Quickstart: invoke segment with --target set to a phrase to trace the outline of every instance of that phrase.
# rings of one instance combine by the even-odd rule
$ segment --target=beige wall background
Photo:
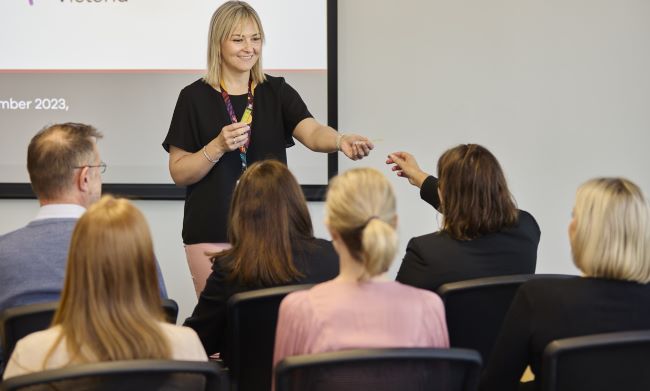
[[[397,2],[371,0],[339,0],[339,110],[341,131],[364,133],[377,140],[374,155],[358,163],[341,159],[340,169],[368,165],[392,174],[384,164],[385,155],[397,149],[415,153],[424,169],[434,172],[438,155],[457,143],[475,142],[485,145],[499,158],[519,206],[535,215],[543,232],[538,255],[538,272],[574,273],[566,232],[576,186],[594,176],[619,175],[628,177],[650,193],[649,156],[650,135],[650,2],[637,0],[404,0]],[[153,232],[156,250],[170,295],[180,303],[180,320],[189,314],[196,302],[180,238],[183,202],[161,201],[136,202],[148,218]],[[437,230],[439,218],[419,197],[417,190],[401,179],[391,176],[399,202],[401,249],[389,276],[395,275],[408,238]],[[22,226],[35,214],[38,206],[35,200],[0,200],[0,234]],[[309,204],[317,235],[325,237],[322,203]]]

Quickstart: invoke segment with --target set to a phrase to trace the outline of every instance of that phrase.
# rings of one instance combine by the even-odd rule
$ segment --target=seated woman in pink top
[[[287,296],[280,306],[274,353],[274,365],[287,356],[359,348],[416,347],[449,347],[443,302],[435,293],[412,287],[387,279],[382,276],[389,268],[394,258],[398,245],[396,229],[397,219],[394,194],[388,181],[379,171],[368,168],[350,170],[332,180],[327,194],[325,222],[330,232],[334,246],[340,258],[340,273],[335,279],[316,285],[312,289],[293,293]]]

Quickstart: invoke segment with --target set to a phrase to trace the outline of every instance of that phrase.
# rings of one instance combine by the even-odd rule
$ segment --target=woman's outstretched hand
[[[394,152],[389,154],[385,164],[393,165],[391,169],[396,172],[398,176],[403,177],[408,179],[409,183],[419,188],[421,188],[423,181],[430,175],[420,169],[420,168],[414,156],[406,152]]]

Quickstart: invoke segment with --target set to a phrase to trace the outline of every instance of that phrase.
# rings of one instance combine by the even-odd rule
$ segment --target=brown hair
[[[450,149],[443,153],[438,162],[439,189],[441,196],[441,211],[443,215],[443,230],[449,233],[451,237],[461,240],[470,240],[486,234],[496,232],[505,227],[514,225],[517,221],[518,211],[514,200],[508,188],[504,174],[496,158],[485,148],[476,144],[462,144]]]
[[[213,14],[211,20],[209,29],[207,62],[208,68],[204,81],[214,87],[218,87],[222,77],[221,73],[222,71],[221,44],[225,41],[230,38],[236,28],[240,28],[245,21],[250,21],[256,25],[261,36],[262,44],[265,42],[265,36],[260,18],[255,10],[247,3],[243,1],[227,1],[220,6]],[[260,51],[258,60],[251,70],[251,75],[255,84],[262,84],[266,79],[262,67],[262,54]]]
[[[127,200],[104,196],[97,203],[93,204],[79,220],[73,232],[68,256],[65,281],[60,303],[53,320],[53,325],[61,325],[62,331],[57,342],[46,356],[45,363],[63,337],[72,363],[137,359],[165,359],[171,356],[170,346],[158,323],[164,320],[160,296],[152,242],[148,226],[142,213]]]
[[[45,127],[32,138],[28,147],[27,160],[27,166],[33,191],[39,198],[48,199],[53,199],[66,193],[72,184],[75,167],[95,163],[90,160],[94,158],[94,145],[96,140],[101,138],[102,134],[93,127],[89,125],[78,123],[63,123]]]
[[[355,261],[360,262],[364,266],[365,272],[359,279],[364,280],[386,272],[390,266],[396,254],[398,243],[398,238],[396,230],[396,202],[393,190],[390,184],[383,174],[373,168],[360,168],[347,171],[332,179],[329,185],[326,202],[326,222],[330,229],[338,233]]]
[[[272,160],[255,163],[248,168],[241,177],[235,189],[231,205],[228,235],[233,248],[217,254],[210,254],[215,262],[224,262],[230,278],[248,284],[267,286],[291,282],[302,275],[293,263],[292,250],[301,240],[314,238],[312,224],[304,195],[295,178],[284,163]]]
[[[574,263],[586,276],[639,282],[645,284],[650,282],[650,207],[641,190],[637,185],[624,178],[596,178],[585,183],[578,188],[573,214],[575,221],[575,231],[571,238],[571,245]]]

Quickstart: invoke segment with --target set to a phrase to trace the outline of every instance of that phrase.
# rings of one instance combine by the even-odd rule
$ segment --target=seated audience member
[[[228,357],[225,349],[227,300],[235,293],[283,285],[315,283],[333,279],[338,274],[338,259],[330,241],[314,238],[312,224],[304,195],[295,178],[284,164],[273,160],[254,163],[243,173],[235,189],[231,205],[228,233],[233,248],[212,255],[213,268],[191,317],[185,321],[185,325],[194,329],[198,334],[208,354],[220,353],[226,364]]]
[[[438,179],[421,170],[413,156],[405,152],[396,152],[388,156],[387,164],[395,164],[392,168],[400,176],[408,178],[410,183],[420,188],[420,197],[442,213],[442,227],[439,231],[413,238],[409,241],[406,252],[396,279],[406,284],[434,291],[441,285],[446,283],[485,277],[518,274],[531,274],[535,272],[538,243],[540,239],[540,229],[533,216],[526,212],[518,209],[508,188],[504,174],[496,158],[484,147],[474,144],[461,144],[443,153],[438,162]]]
[[[622,178],[601,178],[588,181],[578,189],[569,230],[569,236],[574,263],[582,272],[584,277],[564,280],[537,280],[524,283],[516,294],[482,378],[480,389],[485,390],[517,390],[523,371],[529,364],[534,374],[541,374],[542,352],[552,340],[591,334],[646,329],[650,328],[650,208],[641,191],[634,183]],[[525,383],[528,390],[531,384]]]
[[[191,329],[166,323],[159,292],[152,241],[147,223],[142,213],[127,200],[105,196],[82,215],[73,231],[60,304],[55,314],[51,328],[31,334],[19,341],[9,360],[3,378],[50,369],[101,361],[144,359],[167,359],[207,361],[207,357],[195,332]]]
[[[292,293],[285,298],[280,306],[274,353],[274,365],[287,356],[357,348],[408,347],[449,347],[443,303],[435,293],[405,285],[382,276],[389,268],[395,255],[398,244],[396,229],[397,218],[394,194],[388,180],[376,170],[368,168],[349,170],[332,180],[327,194],[325,223],[328,228],[340,260],[340,274],[333,280],[317,285],[311,289]]]
[[[27,166],[33,191],[36,195],[41,206],[35,218],[24,227],[0,236],[0,310],[28,304],[58,300],[63,285],[65,266],[73,228],[84,211],[101,196],[101,174],[107,166],[101,161],[96,141],[103,136],[93,126],[77,123],[64,123],[46,127],[37,133],[30,142],[27,155]],[[160,293],[166,298],[165,286],[160,278]]]

